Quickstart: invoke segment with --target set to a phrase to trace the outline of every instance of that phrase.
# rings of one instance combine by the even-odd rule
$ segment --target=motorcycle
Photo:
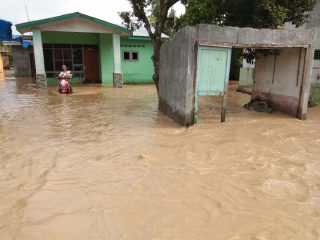
[[[70,78],[66,77],[58,77],[59,81],[58,86],[58,90],[60,94],[68,94],[72,93],[71,81]]]

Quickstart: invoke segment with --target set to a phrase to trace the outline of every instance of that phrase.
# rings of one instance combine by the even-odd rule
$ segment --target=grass
[[[315,85],[317,86],[312,86],[311,88],[309,100],[309,107],[313,107],[317,106],[320,102],[320,85]]]

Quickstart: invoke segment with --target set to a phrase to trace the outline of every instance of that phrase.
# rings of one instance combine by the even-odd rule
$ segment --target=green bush
[[[320,85],[316,85],[318,86],[312,86],[311,89],[309,100],[309,107],[314,107],[320,103]]]

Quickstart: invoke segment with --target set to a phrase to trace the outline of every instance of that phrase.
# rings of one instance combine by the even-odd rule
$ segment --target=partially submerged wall
[[[25,49],[21,46],[12,46],[13,63],[15,71],[15,76],[18,77],[30,77],[32,74],[30,58],[30,49]]]
[[[191,64],[194,60],[191,59],[189,48],[194,47],[194,29],[190,28],[184,28],[175,35],[173,39],[171,39],[164,43],[161,49],[160,75],[159,94],[159,109],[164,113],[182,125],[186,125],[191,124],[193,111],[192,99],[193,93],[192,77],[194,74],[193,70],[189,65],[189,61]]]
[[[313,57],[313,51],[312,46],[315,37],[313,31],[301,29],[295,30],[278,30],[224,27],[220,27],[212,25],[201,25],[193,27],[187,27],[178,32],[173,38],[163,44],[161,50],[160,73],[159,109],[174,120],[183,125],[192,125],[193,121],[196,77],[197,63],[196,65],[197,49],[197,45],[202,45],[216,47],[237,48],[274,49],[282,49],[276,65],[277,70],[273,79],[273,72],[274,62],[271,57],[261,60],[259,64],[260,68],[260,73],[256,76],[255,97],[259,96],[269,100],[276,109],[299,117],[301,120],[306,117],[312,69]],[[308,53],[306,57],[300,55],[300,48],[307,49]],[[299,77],[297,71],[299,63]]]
[[[297,48],[288,48],[279,50],[278,55],[269,55],[257,54],[256,65],[254,84],[252,95],[252,99],[258,98],[267,101],[273,109],[282,112],[298,117],[300,96],[301,92],[301,85],[303,80],[305,52],[305,49]]]

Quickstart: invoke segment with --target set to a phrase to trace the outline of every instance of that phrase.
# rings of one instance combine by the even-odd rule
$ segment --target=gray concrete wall
[[[314,43],[314,48],[316,49],[320,49],[320,2],[318,1],[313,10],[310,14],[310,22],[305,25],[306,28],[308,29],[312,29],[315,31],[316,35],[316,39]],[[315,60],[314,63],[311,83],[314,85],[320,85],[320,62],[319,60]]]
[[[193,89],[191,76],[193,75],[192,71],[189,67],[188,63],[193,61],[188,57],[190,57],[188,49],[191,47],[190,42],[192,42],[192,28],[185,28],[180,31],[171,39],[164,43],[161,49],[160,74],[159,97],[159,109],[164,113],[182,125],[188,125],[192,120],[192,97],[192,89]]]
[[[246,28],[228,27],[220,27],[212,25],[201,24],[195,27],[198,29],[198,40],[220,43],[228,43],[232,45],[249,45],[258,47],[262,45],[279,46],[286,46],[288,47],[296,45],[300,45],[311,44],[313,40],[314,36],[313,31],[303,29],[287,30],[281,30],[259,29]]]
[[[274,110],[280,111],[298,117],[301,89],[301,85],[303,80],[305,49],[301,49],[300,65],[299,62],[300,48],[287,48],[280,50],[280,56],[269,55],[265,56],[259,53],[256,60],[256,66],[254,83],[252,95],[252,99],[258,98],[262,100],[266,100]]]
[[[313,31],[303,29],[291,30],[277,30],[225,27],[221,27],[202,24],[194,27],[187,27],[178,32],[173,38],[164,43],[161,49],[160,72],[159,109],[174,120],[183,125],[193,125],[194,103],[195,96],[197,44],[219,47],[254,48],[288,48],[280,54],[276,67],[278,69],[275,74],[276,81],[273,85],[263,84],[264,81],[270,81],[270,71],[274,64],[269,58],[260,61],[260,74],[257,79],[256,92],[263,94],[265,98],[270,99],[275,108],[281,111],[298,116],[306,115],[308,101],[306,97],[309,93],[309,88],[311,76],[309,73],[312,61],[310,53],[308,54],[306,68],[304,77],[300,76],[298,86],[291,85],[297,83],[297,71],[299,55],[299,51],[291,47],[303,46],[310,49],[314,39],[314,35]],[[281,95],[290,98],[286,103],[281,104]],[[292,109],[287,112],[287,107],[292,104]],[[280,95],[280,100],[274,98]],[[304,56],[300,58],[304,61]],[[303,98],[303,102],[299,101]]]
[[[320,85],[320,60],[314,60],[312,76],[312,80],[311,81],[312,85]],[[313,45],[315,49],[316,50],[320,50],[320,22],[318,26],[313,28],[314,32],[315,30],[316,38]]]
[[[314,60],[313,68],[312,77],[312,84],[316,85],[320,85],[320,60]]]
[[[31,76],[31,72],[30,53],[30,49],[25,49],[21,46],[12,46],[13,63],[15,70],[15,76],[20,77],[24,77]]]

